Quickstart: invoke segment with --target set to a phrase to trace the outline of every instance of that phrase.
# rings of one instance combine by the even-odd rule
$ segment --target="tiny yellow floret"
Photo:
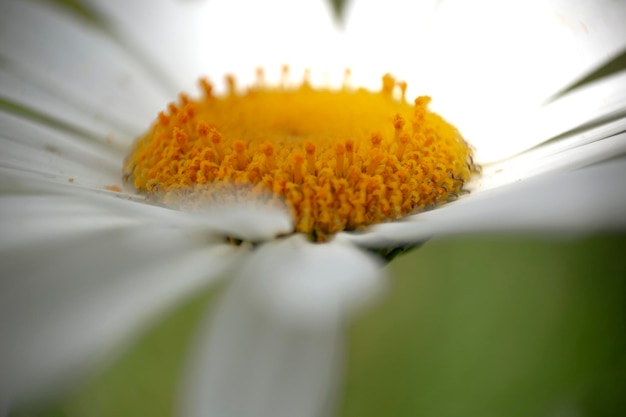
[[[288,67],[283,67],[280,85],[273,87],[266,84],[263,69],[257,69],[257,82],[245,92],[238,91],[234,76],[226,76],[227,92],[222,96],[215,95],[213,87],[206,78],[199,81],[203,96],[197,100],[181,94],[178,101],[159,114],[149,131],[136,141],[124,164],[124,178],[154,202],[181,207],[200,206],[223,200],[225,195],[233,200],[256,195],[286,203],[294,214],[296,231],[308,234],[319,240],[342,230],[356,230],[372,224],[393,220],[431,208],[456,198],[471,175],[480,169],[473,162],[471,150],[456,128],[428,109],[430,97],[420,96],[410,105],[405,99],[407,84],[396,80],[389,74],[383,75],[381,92],[349,88],[347,70],[343,88],[337,90],[312,88],[308,74],[299,86],[288,85]]]

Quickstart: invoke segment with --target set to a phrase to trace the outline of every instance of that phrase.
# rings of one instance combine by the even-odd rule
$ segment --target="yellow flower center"
[[[285,67],[281,84],[273,87],[266,85],[259,69],[257,83],[243,94],[236,91],[234,77],[226,77],[228,92],[222,96],[215,95],[209,81],[200,80],[203,96],[196,101],[181,93],[179,102],[170,104],[166,113],[162,112],[148,132],[137,140],[124,164],[124,177],[153,200],[170,205],[189,206],[221,201],[227,196],[235,201],[245,195],[272,195],[271,199],[284,200],[294,214],[296,231],[308,234],[319,240],[330,234],[392,220],[433,207],[456,198],[469,178],[479,168],[473,163],[471,150],[455,127],[427,109],[430,97],[418,97],[411,106],[405,99],[406,83],[398,82],[388,74],[384,76],[381,92],[350,89],[347,82],[338,90],[313,88],[306,77],[298,87],[287,86]]]

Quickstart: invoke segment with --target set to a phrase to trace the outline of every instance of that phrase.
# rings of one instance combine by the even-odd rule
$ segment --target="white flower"
[[[122,345],[173,304],[226,275],[233,275],[210,323],[200,329],[184,391],[181,414],[192,416],[319,416],[333,411],[334,392],[340,377],[344,321],[381,291],[385,278],[379,261],[360,248],[386,248],[418,243],[437,235],[490,232],[583,233],[626,226],[626,189],[621,182],[626,173],[626,73],[622,71],[590,83],[544,105],[546,101],[626,48],[626,8],[619,2],[580,1],[574,6],[556,1],[501,5],[497,2],[431,2],[376,5],[364,1],[353,3],[344,32],[337,30],[322,3],[260,2],[86,1],[77,12],[53,3],[13,0],[0,5],[0,230],[0,407],[7,407],[59,383],[65,386]],[[253,207],[215,208],[201,216],[145,205],[139,196],[104,188],[121,185],[120,166],[128,145],[166,103],[206,72],[216,76],[234,69],[277,68],[287,59],[295,71],[314,64],[315,75],[340,74],[346,65],[353,67],[354,83],[368,85],[389,69],[410,82],[409,95],[432,94],[435,109],[454,122],[476,147],[484,172],[470,195],[450,205],[396,222],[377,225],[362,233],[341,233],[329,242],[317,246],[298,235],[279,238],[293,227],[288,214]],[[240,247],[225,243],[226,235],[243,238]]]

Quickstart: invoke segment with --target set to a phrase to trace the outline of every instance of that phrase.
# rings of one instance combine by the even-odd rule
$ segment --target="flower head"
[[[243,17],[235,2],[136,2],[119,7],[113,2],[78,3],[80,15],[66,8],[68,3],[14,1],[2,2],[0,17],[0,111],[2,156],[0,160],[1,258],[0,325],[0,406],[10,407],[34,394],[72,381],[131,338],[164,309],[224,276],[233,276],[210,323],[200,331],[182,403],[184,415],[317,416],[331,409],[340,366],[344,320],[377,296],[385,282],[382,260],[368,251],[404,248],[444,234],[516,231],[588,232],[624,225],[625,192],[619,181],[625,173],[624,71],[563,92],[565,87],[624,50],[623,5],[611,2],[602,10],[592,1],[574,12],[558,3],[517,5],[495,22],[474,3],[454,2],[412,4],[418,11],[357,1],[347,21],[345,34],[339,34],[327,16],[308,26],[323,10],[320,5],[276,4],[294,12],[294,21],[278,18],[267,2],[248,4]],[[340,57],[354,70],[345,88],[319,89],[325,82],[307,78],[299,87],[268,87],[261,73],[254,89],[243,97],[230,77],[225,93],[204,84],[203,100],[183,96],[144,134],[147,125],[177,93],[208,68],[217,74],[261,64],[276,68],[283,60],[314,68],[311,78],[322,73]],[[397,71],[411,83],[397,86],[401,101],[393,101],[394,81],[386,76],[381,94],[350,90],[351,86],[379,82],[367,72]],[[557,33],[543,32],[536,38],[511,36],[519,16]],[[402,100],[404,95],[432,95],[432,108],[456,123],[459,131],[428,110],[424,97],[411,106]],[[287,208],[259,203],[257,185],[285,199]],[[467,182],[475,166],[460,131],[476,148],[476,161],[484,167],[482,177]],[[473,193],[443,208],[416,213],[453,197],[466,187]],[[395,24],[380,31],[362,16],[370,11],[378,23],[385,15]],[[174,211],[170,205],[199,202],[201,212]],[[128,192],[119,172],[124,158],[125,179],[142,193]],[[323,245],[310,243],[301,233],[322,237]],[[328,40],[322,53],[314,52],[323,35]],[[300,117],[314,106],[316,117]],[[501,38],[522,48],[497,44]],[[157,17],[144,19],[147,6]],[[537,62],[550,69],[544,78]],[[167,207],[148,204],[151,197]]]
[[[298,86],[267,87],[262,77],[246,93],[235,92],[233,77],[227,77],[230,92],[223,97],[213,95],[213,87],[205,80],[201,81],[205,96],[196,101],[183,94],[179,103],[169,105],[167,114],[162,112],[147,133],[137,140],[125,162],[124,176],[134,188],[171,207],[185,208],[264,198],[286,202],[295,220],[295,231],[307,234],[320,241],[339,231],[362,229],[371,224],[395,220],[444,203],[460,195],[472,172],[477,172],[470,148],[455,128],[427,108],[430,97],[417,97],[412,106],[404,99],[407,84],[385,74],[380,92],[349,89],[347,85],[337,91],[313,88],[306,79]],[[394,99],[396,86],[401,94]]]

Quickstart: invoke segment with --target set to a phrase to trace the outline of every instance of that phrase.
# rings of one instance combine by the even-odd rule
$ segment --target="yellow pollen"
[[[381,92],[353,89],[349,84],[350,70],[346,70],[343,86],[337,90],[313,88],[307,71],[300,86],[289,86],[289,67],[283,66],[278,87],[267,85],[262,67],[256,70],[256,83],[245,92],[237,91],[235,77],[226,75],[226,95],[215,95],[211,83],[205,79],[200,80],[201,98],[194,99],[182,94],[162,112],[149,130],[136,141],[124,164],[124,178],[150,199],[159,203],[186,208],[221,202],[226,198],[233,200],[255,197],[269,203],[284,201],[294,214],[296,231],[308,234],[319,240],[342,230],[355,230],[373,224],[393,220],[431,208],[456,198],[472,174],[479,171],[472,158],[471,150],[455,127],[427,109],[431,97],[418,97],[412,105],[405,101],[407,85],[388,74],[383,75]]]

